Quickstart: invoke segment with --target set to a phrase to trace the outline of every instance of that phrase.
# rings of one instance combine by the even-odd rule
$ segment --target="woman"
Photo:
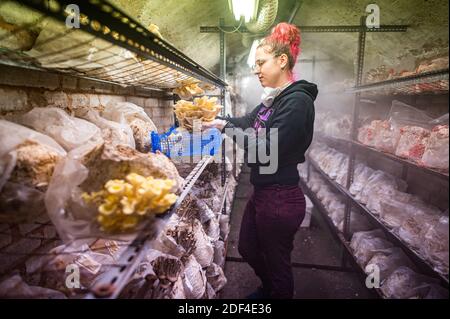
[[[293,277],[291,265],[291,255],[294,237],[304,217],[305,211],[305,200],[303,192],[298,185],[299,179],[297,164],[305,161],[304,155],[312,140],[314,117],[314,101],[318,93],[316,85],[303,80],[294,82],[293,69],[300,51],[300,32],[294,25],[280,23],[273,30],[271,34],[262,41],[256,52],[254,72],[258,77],[265,90],[262,103],[250,113],[240,118],[217,119],[210,123],[205,123],[204,127],[215,127],[222,130],[225,128],[225,134],[243,135],[247,137],[247,143],[243,146],[247,152],[250,144],[262,145],[256,137],[260,131],[264,133],[266,150],[272,149],[266,146],[276,142],[271,131],[278,132],[278,166],[275,173],[268,174],[261,171],[261,167],[266,166],[257,158],[255,163],[248,163],[251,169],[250,181],[254,186],[254,191],[246,206],[242,221],[239,242],[239,251],[246,262],[248,262],[262,282],[262,286],[248,298],[292,298],[294,289]],[[251,127],[257,132],[253,134],[242,131]]]

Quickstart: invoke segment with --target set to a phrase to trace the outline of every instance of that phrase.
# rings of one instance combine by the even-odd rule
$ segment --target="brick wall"
[[[128,96],[126,97],[126,101],[133,103],[144,108],[144,110],[147,114],[152,120],[157,127],[160,133],[167,131],[174,123],[173,101],[154,98],[148,98]]]
[[[115,95],[109,94],[74,93],[74,92],[58,90],[45,90],[34,88],[29,88],[5,86],[0,86],[0,115],[4,115],[10,113],[24,113],[35,107],[42,107],[53,106],[62,108],[68,110],[69,112],[74,111],[80,108],[92,108],[97,109],[105,106],[110,102],[115,101],[120,102],[127,101],[142,107],[152,120],[160,132],[166,131],[174,123],[172,101],[160,98],[155,98]]]

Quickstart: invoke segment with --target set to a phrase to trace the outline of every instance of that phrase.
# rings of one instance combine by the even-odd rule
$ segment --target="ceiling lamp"
[[[252,20],[256,19],[259,0],[229,0],[229,5],[230,9],[234,16],[237,21],[240,21],[243,16],[245,23],[252,21],[250,20]]]

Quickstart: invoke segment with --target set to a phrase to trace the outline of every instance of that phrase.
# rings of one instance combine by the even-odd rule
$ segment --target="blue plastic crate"
[[[190,133],[185,130],[178,130],[174,127],[171,127],[168,131],[162,134],[153,131],[150,133],[152,146],[150,151],[154,152],[159,151],[170,158],[186,156],[205,155],[209,155],[213,156],[219,153],[222,141],[221,132],[217,129],[214,128],[203,131],[199,134],[194,134]]]

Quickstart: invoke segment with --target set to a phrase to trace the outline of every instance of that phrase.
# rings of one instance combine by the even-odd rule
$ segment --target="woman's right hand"
[[[216,128],[221,131],[222,131],[225,126],[227,123],[227,121],[219,119],[216,119],[210,122],[202,121],[202,130],[204,130],[212,128]]]

